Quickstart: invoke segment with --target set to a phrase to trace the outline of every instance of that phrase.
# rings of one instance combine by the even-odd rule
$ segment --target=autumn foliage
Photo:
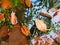
[[[2,0],[1,4],[2,2],[1,7],[4,9],[12,8],[12,4],[8,1],[10,0]]]
[[[42,0],[41,1],[39,0],[40,1],[36,0],[36,2],[33,2],[33,0],[1,0],[0,3],[0,45],[57,45],[57,41],[60,45],[60,33],[57,33],[56,30],[57,29],[56,26],[57,25],[58,25],[57,28],[59,26],[58,23],[60,23],[60,9],[56,8],[52,8],[45,11],[44,11],[43,7],[39,7],[41,6],[41,2]],[[60,29],[60,27],[59,27],[59,31]],[[39,2],[39,6],[38,4]],[[54,25],[55,23],[56,25]]]
[[[4,18],[4,14],[2,13],[0,13],[0,20],[1,22]]]
[[[46,32],[47,31],[47,27],[45,23],[43,21],[36,18],[35,21],[35,22],[37,29],[43,32]]]
[[[1,27],[0,30],[0,38],[5,37],[7,34],[8,36],[8,26],[5,26],[5,25]]]
[[[21,25],[21,30],[24,35],[27,36],[31,33],[30,32],[28,28],[26,27],[28,26],[23,25],[22,27]]]
[[[25,37],[21,32],[20,30],[20,26],[18,25],[14,25],[14,26],[9,33],[9,45],[28,45],[28,43]]]

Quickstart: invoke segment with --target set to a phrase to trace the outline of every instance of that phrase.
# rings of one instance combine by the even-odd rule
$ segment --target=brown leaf
[[[10,34],[12,33],[16,30],[22,31],[19,29],[21,28],[19,24],[15,24],[15,26],[14,24],[12,28],[11,28],[9,33],[8,34],[8,35],[12,35]]]
[[[36,37],[31,40],[32,44],[35,45],[49,45],[49,44],[53,45],[57,45],[53,40],[52,38],[48,38],[47,35],[44,35],[40,37]]]
[[[43,21],[36,18],[35,21],[35,22],[37,29],[43,32],[46,32],[47,30],[47,26]]]
[[[20,4],[24,4],[24,0],[20,0]]]
[[[28,26],[23,25],[22,27],[21,25],[21,30],[24,35],[27,36],[31,33],[30,32],[28,28],[26,27]]]
[[[58,9],[56,8],[52,8],[48,10],[50,11],[48,12],[52,12],[54,14],[51,16],[56,16]]]
[[[5,36],[8,35],[8,26],[2,26],[0,29],[0,38]]]
[[[40,15],[50,18],[52,17],[47,13],[41,12],[40,12]]]
[[[55,16],[51,18],[53,19],[51,19],[53,23],[59,23],[60,21],[60,11],[59,11],[54,15]]]
[[[2,4],[1,5],[3,9],[7,9],[12,7],[12,4],[8,1],[10,0],[2,0]]]
[[[1,6],[1,1],[0,4]]]
[[[8,45],[8,42],[3,41],[2,40],[1,45]]]
[[[48,10],[40,9],[40,15],[46,17],[51,18],[50,14],[46,11]]]
[[[4,18],[4,14],[2,13],[0,13],[0,20],[1,22]]]
[[[20,31],[20,29],[15,27],[16,28],[11,29],[14,30],[10,32],[9,39],[9,45],[28,45],[28,43],[25,37]]]
[[[20,4],[21,4],[25,5],[25,3],[27,7],[31,7],[31,3],[30,0],[20,0]]]

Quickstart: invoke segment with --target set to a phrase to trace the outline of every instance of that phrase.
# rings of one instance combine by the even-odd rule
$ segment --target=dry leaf
[[[1,22],[4,18],[4,14],[2,13],[0,13],[0,20]]]
[[[51,18],[57,14],[55,13],[59,10],[56,8],[53,8],[49,9],[48,13],[46,9],[46,11],[42,9],[40,9],[40,13],[41,15],[46,17]]]
[[[20,4],[24,4],[24,0],[20,0]]]
[[[37,29],[43,32],[46,32],[47,30],[47,26],[43,21],[36,18],[35,21],[35,22]]]
[[[58,31],[51,31],[49,35],[57,42],[60,43],[60,33],[59,35]],[[52,34],[53,34],[53,35],[52,36]]]
[[[33,45],[57,45],[52,38],[48,38],[47,35],[44,35],[40,37],[36,37],[31,40],[32,44]]]
[[[48,12],[55,12],[59,10],[56,8],[52,8],[48,10],[50,11]]]
[[[12,4],[8,1],[10,0],[2,0],[2,4],[1,5],[3,9],[7,9],[12,7]]]
[[[5,36],[8,35],[8,26],[2,26],[0,29],[0,38]]]
[[[20,28],[16,28],[16,27],[11,30],[14,30],[10,32],[9,39],[9,45],[28,45],[28,42],[25,37],[20,31]]]
[[[0,4],[1,6],[1,1]]]
[[[12,33],[16,30],[19,30],[21,32],[20,28],[21,28],[19,24],[15,24],[15,26],[14,24],[12,28],[11,28],[9,33],[8,34],[8,35],[12,35],[10,34]]]
[[[42,9],[40,9],[40,15],[41,15],[45,17],[51,18],[50,14],[46,11],[48,10]]]
[[[31,3],[30,0],[20,0],[20,4],[21,4],[25,5],[25,3],[27,7],[31,7]]]
[[[52,17],[47,13],[41,12],[40,12],[40,15],[50,18]]]
[[[12,11],[11,16],[11,23],[14,24],[12,25],[17,24],[17,17],[15,16],[15,12]]]
[[[57,8],[51,8],[50,10],[49,8],[49,13],[52,13],[50,14],[52,17],[55,16],[58,10]]]
[[[3,42],[2,40],[1,45],[8,45],[8,42],[4,41]]]
[[[60,11],[57,11],[55,15],[54,14],[54,18],[53,16],[51,20],[52,22],[53,23],[60,23]]]
[[[21,30],[24,35],[27,36],[31,33],[30,32],[28,28],[24,25],[22,27],[21,25]]]
[[[25,0],[26,5],[27,7],[31,7],[31,3],[30,0]]]

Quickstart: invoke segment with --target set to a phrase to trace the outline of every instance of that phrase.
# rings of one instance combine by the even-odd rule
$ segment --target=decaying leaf
[[[1,1],[0,4],[1,6]]]
[[[16,26],[12,29],[11,30],[9,36],[9,45],[28,45],[28,42],[25,37],[20,31],[20,30],[19,26]],[[18,27],[18,28],[17,29],[17,27]]]
[[[10,0],[2,0],[2,4],[1,5],[3,9],[7,9],[12,7],[12,4],[8,1]]]
[[[40,9],[40,13],[41,15],[46,17],[51,18],[57,14],[55,13],[59,10],[56,8],[51,8],[51,10],[50,8],[48,12],[43,10],[44,9]]]
[[[48,10],[40,9],[40,15],[44,16],[45,17],[51,18],[50,14],[46,11]]]
[[[46,11],[45,13],[41,8],[40,13],[41,15],[49,18],[53,18],[51,20],[53,24],[56,23],[60,23],[60,9],[55,8],[51,8],[51,10],[50,8],[48,12]]]
[[[50,8],[52,9],[48,10],[54,13],[52,16],[52,20],[51,18],[52,23],[60,23],[60,10],[55,8]]]
[[[20,4],[21,4],[25,5],[25,3],[27,7],[31,7],[31,3],[30,0],[20,0]]]
[[[58,31],[53,32],[52,30],[49,35],[57,42],[60,44],[60,33],[59,35]]]
[[[12,35],[10,34],[12,33],[16,30],[20,30],[20,25],[19,24],[15,24],[15,26],[14,24],[12,28],[11,28],[9,33],[8,34],[8,35]]]
[[[31,33],[30,32],[28,28],[26,27],[28,26],[23,25],[22,27],[21,25],[21,30],[24,35],[27,36]]]
[[[17,17],[15,16],[15,12],[12,11],[11,16],[11,23],[14,24],[12,25],[17,24]]]
[[[24,0],[20,0],[20,4],[24,4]]]
[[[8,26],[2,26],[0,29],[0,38],[2,37],[6,37],[4,36],[8,35]]]
[[[31,7],[31,3],[30,0],[26,0],[25,2],[27,7]]]
[[[47,35],[44,35],[40,37],[36,37],[31,40],[32,44],[33,45],[57,45],[56,42],[55,43],[53,39],[48,37]]]
[[[56,12],[59,10],[56,8],[51,8],[50,10],[49,8],[49,13],[51,13],[52,17],[56,15]]]
[[[4,14],[2,13],[0,13],[0,20],[1,22],[4,18]]]
[[[37,17],[35,20],[35,22],[37,29],[43,32],[46,32],[47,30],[47,26],[43,21],[38,19]]]
[[[1,45],[8,45],[8,42],[4,41],[3,42],[2,40]]]
[[[52,17],[47,13],[41,12],[40,12],[40,15],[50,18]]]

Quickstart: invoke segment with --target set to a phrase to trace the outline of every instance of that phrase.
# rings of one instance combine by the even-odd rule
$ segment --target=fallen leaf
[[[1,6],[1,1],[0,4]]]
[[[28,28],[26,27],[28,26],[23,25],[22,27],[21,25],[21,30],[24,35],[27,36],[31,33],[30,32]]]
[[[23,34],[21,33],[19,28],[15,28],[11,29],[14,30],[10,32],[9,39],[9,45],[28,45],[28,42]]]
[[[31,41],[32,45],[51,45],[49,44],[53,45],[57,45],[55,41],[50,37],[49,39],[47,36],[48,35],[43,35],[40,37],[41,36],[33,38]]]
[[[1,6],[3,9],[7,9],[12,7],[12,4],[8,1],[10,0],[2,0],[2,2]]]
[[[54,18],[53,16],[51,20],[53,24],[58,23],[60,22],[60,11],[58,11],[57,14],[55,14]]]
[[[8,36],[8,26],[2,26],[0,29],[0,38],[5,37],[7,34]]]
[[[0,13],[0,20],[1,22],[4,18],[4,14],[2,13]]]
[[[16,30],[19,30],[21,32],[20,28],[21,28],[19,24],[15,24],[15,26],[14,24],[12,28],[11,28],[9,33],[8,34],[8,35],[12,35],[10,34],[12,33]]]
[[[52,9],[48,9],[50,10],[48,11],[52,17],[56,15],[56,12],[59,10],[56,8],[50,8]]]
[[[27,7],[31,7],[31,3],[30,0],[20,0],[20,4],[21,4],[25,5],[25,3]]]
[[[47,26],[43,21],[38,19],[37,17],[35,20],[35,22],[37,29],[43,32],[46,32],[47,30]]]
[[[20,4],[24,4],[24,0],[20,0]]]
[[[11,16],[11,23],[14,24],[12,25],[17,24],[17,17],[15,16],[15,12],[12,11]]]
[[[8,45],[8,42],[4,41],[3,42],[2,40],[1,45]]]
[[[48,12],[54,12],[59,10],[56,8],[52,8],[48,10],[50,11]]]
[[[60,33],[59,35],[58,31],[51,31],[49,35],[51,35],[51,36],[54,40],[60,44]],[[53,34],[53,35],[52,36],[52,34]]]
[[[25,0],[26,5],[27,7],[31,7],[31,3],[30,0]]]
[[[40,15],[46,17],[51,18],[50,14],[46,11],[45,11],[42,9],[40,9]]]
[[[41,15],[45,17],[51,18],[51,17],[48,13],[40,12],[40,16]]]

